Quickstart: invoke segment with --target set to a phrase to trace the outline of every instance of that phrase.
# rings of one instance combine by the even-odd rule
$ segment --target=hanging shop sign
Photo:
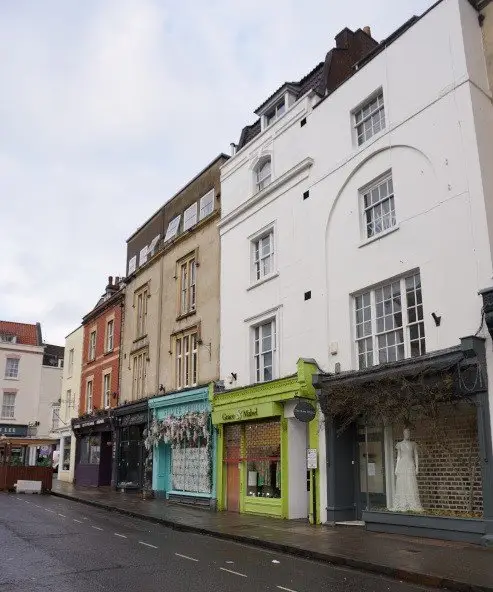
[[[307,423],[311,421],[315,418],[316,412],[314,406],[310,403],[306,401],[299,401],[294,409],[294,415],[298,420],[302,422]]]

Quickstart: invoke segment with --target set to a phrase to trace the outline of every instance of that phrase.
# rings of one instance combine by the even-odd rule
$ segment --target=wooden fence
[[[0,465],[0,490],[14,490],[14,486],[17,480],[25,480],[42,481],[42,491],[50,491],[52,487],[53,471],[52,467],[26,466],[18,466]]]

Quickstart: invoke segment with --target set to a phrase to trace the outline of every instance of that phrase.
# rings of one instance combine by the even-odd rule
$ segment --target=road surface
[[[0,592],[131,592],[194,592],[255,592],[259,591],[296,592],[416,592],[428,589],[385,578],[209,537],[174,531],[159,525],[109,512],[51,496],[0,494]]]

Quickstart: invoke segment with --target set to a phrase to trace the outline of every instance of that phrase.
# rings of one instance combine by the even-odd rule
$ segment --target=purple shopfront
[[[99,416],[73,420],[72,427],[77,440],[75,475],[75,485],[99,487],[111,485],[113,450],[113,436],[111,415]]]

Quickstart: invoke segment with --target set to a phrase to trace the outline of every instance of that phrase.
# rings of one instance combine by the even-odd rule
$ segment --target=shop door
[[[357,509],[358,519],[361,519],[362,511],[368,509],[372,509],[377,510],[386,508],[386,491],[385,458],[384,431],[384,427],[372,427],[358,426],[358,447],[357,451],[358,455],[357,469],[358,473],[356,481],[358,483],[359,493],[357,497]]]
[[[241,425],[225,425],[225,461],[226,483],[226,508],[228,511],[239,512],[240,480],[240,472],[239,467],[241,452]]]

